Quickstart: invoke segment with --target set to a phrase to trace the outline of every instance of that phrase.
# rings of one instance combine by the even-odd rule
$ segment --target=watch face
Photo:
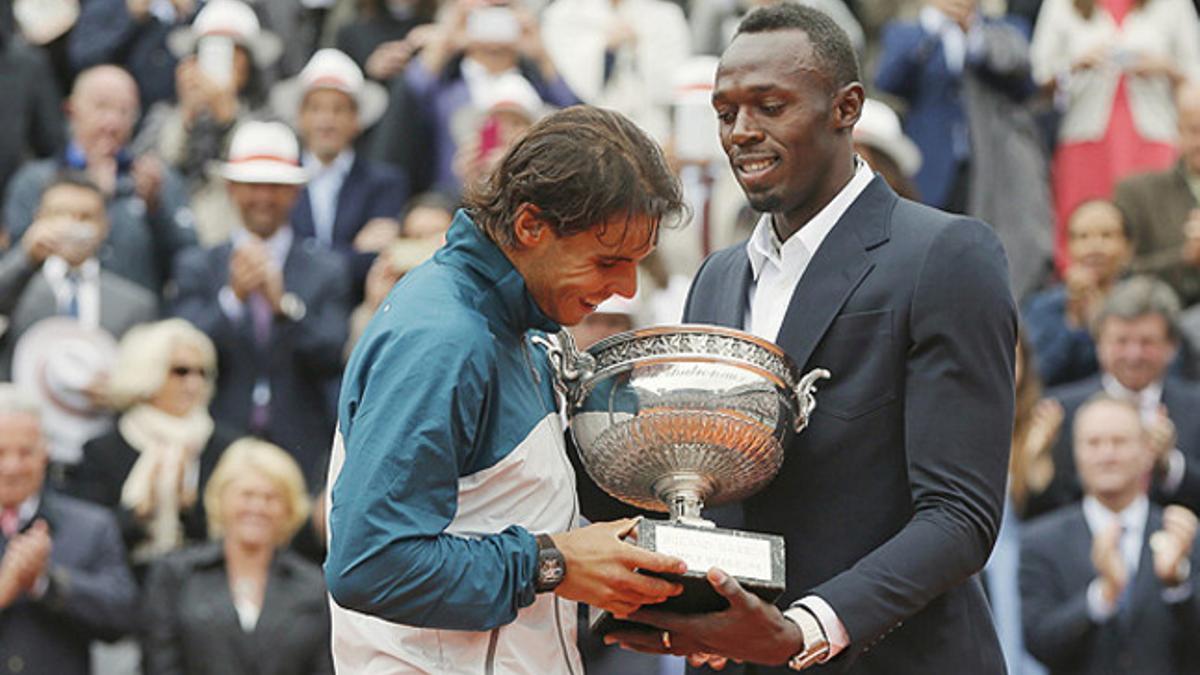
[[[561,582],[564,575],[564,567],[561,560],[554,556],[545,556],[539,562],[539,571],[538,575],[542,585],[556,585]]]

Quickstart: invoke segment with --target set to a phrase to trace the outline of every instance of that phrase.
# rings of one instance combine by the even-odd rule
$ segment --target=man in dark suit
[[[1146,275],[1120,282],[1106,301],[1093,325],[1101,374],[1050,390],[1047,395],[1063,404],[1064,416],[1058,439],[1051,452],[1056,472],[1046,491],[1028,500],[1027,515],[1036,515],[1079,500],[1083,491],[1075,466],[1070,434],[1075,413],[1084,402],[1099,392],[1134,403],[1142,414],[1156,462],[1154,498],[1158,501],[1174,501],[1200,510],[1200,415],[1200,387],[1168,373],[1180,342],[1178,325],[1179,301],[1169,286]]]
[[[1136,250],[1133,265],[1133,271],[1156,274],[1169,283],[1187,307],[1200,301],[1200,84],[1191,83],[1180,86],[1176,95],[1176,105],[1181,156],[1176,166],[1164,171],[1140,174],[1126,179],[1116,186],[1114,199],[1131,226]]]
[[[387,96],[381,84],[365,81],[358,67],[350,57],[334,49],[323,49],[316,53],[291,87],[299,88],[298,128],[304,148],[303,163],[313,173],[292,210],[291,225],[301,239],[314,239],[342,255],[347,261],[355,287],[361,290],[370,266],[378,253],[400,235],[400,224],[398,219],[408,197],[408,180],[400,169],[370,159],[355,153],[354,144],[360,132],[374,124],[385,109]]]
[[[11,384],[0,384],[0,663],[10,672],[63,675],[90,674],[89,642],[93,639],[114,639],[134,628],[138,593],[127,566],[116,522],[107,510],[43,489],[48,456],[36,402]]]
[[[231,198],[241,214],[243,226],[234,231],[231,242],[206,250],[189,251],[176,260],[177,290],[173,313],[192,322],[212,339],[218,351],[219,369],[211,414],[219,423],[269,439],[294,454],[311,485],[323,484],[324,465],[334,428],[331,380],[339,374],[350,309],[347,275],[339,259],[313,242],[298,241],[287,218],[307,174],[298,166],[298,144],[290,129],[278,122],[246,122],[236,131],[222,172],[229,185]]]
[[[8,318],[7,329],[0,344],[0,380],[10,379],[13,352],[20,337],[39,320],[54,316],[73,316],[88,328],[102,328],[118,339],[132,326],[155,319],[158,312],[158,297],[144,288],[102,267],[96,256],[110,231],[104,196],[98,187],[80,172],[66,172],[56,177],[42,194],[35,221],[16,245],[0,258],[0,314]]]
[[[1025,645],[1053,673],[1091,674],[1132,673],[1144,675],[1195,673],[1200,666],[1200,601],[1192,590],[1190,573],[1193,562],[1200,564],[1194,547],[1197,517],[1181,506],[1158,507],[1147,499],[1145,477],[1154,462],[1139,410],[1133,403],[1100,393],[1081,406],[1074,423],[1074,458],[1086,495],[1081,503],[1067,506],[1032,522],[1023,533],[1020,578]]]
[[[786,537],[787,589],[778,607],[760,602],[720,570],[709,570],[709,581],[731,604],[727,611],[682,617],[643,609],[630,618],[663,628],[662,635],[624,633],[614,637],[640,649],[681,653],[709,653],[748,661],[748,673],[784,672],[826,662],[825,672],[1003,674],[1004,664],[977,574],[988,558],[1000,523],[1012,422],[1016,315],[1001,247],[991,228],[978,220],[956,217],[899,198],[853,155],[851,133],[865,98],[855,59],[845,35],[821,12],[786,3],[748,14],[721,60],[713,96],[723,145],[752,207],[765,214],[748,243],[712,255],[701,268],[685,310],[685,321],[740,327],[779,343],[802,369],[827,368],[833,377],[820,385],[811,425],[788,445],[782,470],[768,487],[742,503],[745,529],[779,533]]]

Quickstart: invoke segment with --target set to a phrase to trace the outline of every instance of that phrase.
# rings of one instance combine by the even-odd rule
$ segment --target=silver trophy
[[[780,347],[742,331],[706,325],[677,325],[634,330],[609,337],[581,353],[565,330],[545,343],[569,417],[571,431],[584,466],[597,485],[617,499],[644,510],[669,513],[669,520],[642,519],[637,528],[637,545],[682,558],[690,570],[680,579],[686,590],[657,608],[678,612],[716,611],[727,604],[704,579],[708,568],[716,566],[731,574],[748,590],[771,602],[784,591],[784,539],[777,535],[718,528],[700,515],[703,508],[741,500],[761,489],[779,471],[790,436],[804,429],[815,406],[815,382],[831,375],[819,367],[803,375]],[[618,623],[605,614],[592,627],[602,633],[613,629]]]

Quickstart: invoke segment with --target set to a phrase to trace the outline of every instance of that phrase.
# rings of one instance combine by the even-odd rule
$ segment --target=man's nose
[[[736,145],[744,145],[754,143],[762,140],[762,131],[749,114],[737,112],[731,131],[731,141]]]
[[[622,265],[620,270],[616,274],[611,288],[612,292],[625,298],[632,299],[636,293],[637,289],[637,266],[633,264]]]

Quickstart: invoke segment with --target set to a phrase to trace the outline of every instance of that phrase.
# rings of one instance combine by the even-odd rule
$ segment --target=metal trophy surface
[[[777,535],[717,528],[700,514],[704,507],[742,500],[768,483],[780,469],[789,437],[803,430],[816,404],[814,383],[831,375],[821,368],[802,375],[782,348],[750,334],[731,329],[704,325],[675,325],[635,330],[609,337],[581,353],[565,331],[546,343],[582,462],[592,479],[611,496],[643,510],[669,513],[668,520],[643,519],[637,527],[637,545],[683,558],[690,570],[679,580],[686,590],[656,608],[683,613],[715,611],[727,605],[704,578],[708,568],[716,566],[731,574],[748,590],[771,602],[784,591],[784,540]],[[608,632],[619,623],[607,614],[592,624],[595,631]]]

